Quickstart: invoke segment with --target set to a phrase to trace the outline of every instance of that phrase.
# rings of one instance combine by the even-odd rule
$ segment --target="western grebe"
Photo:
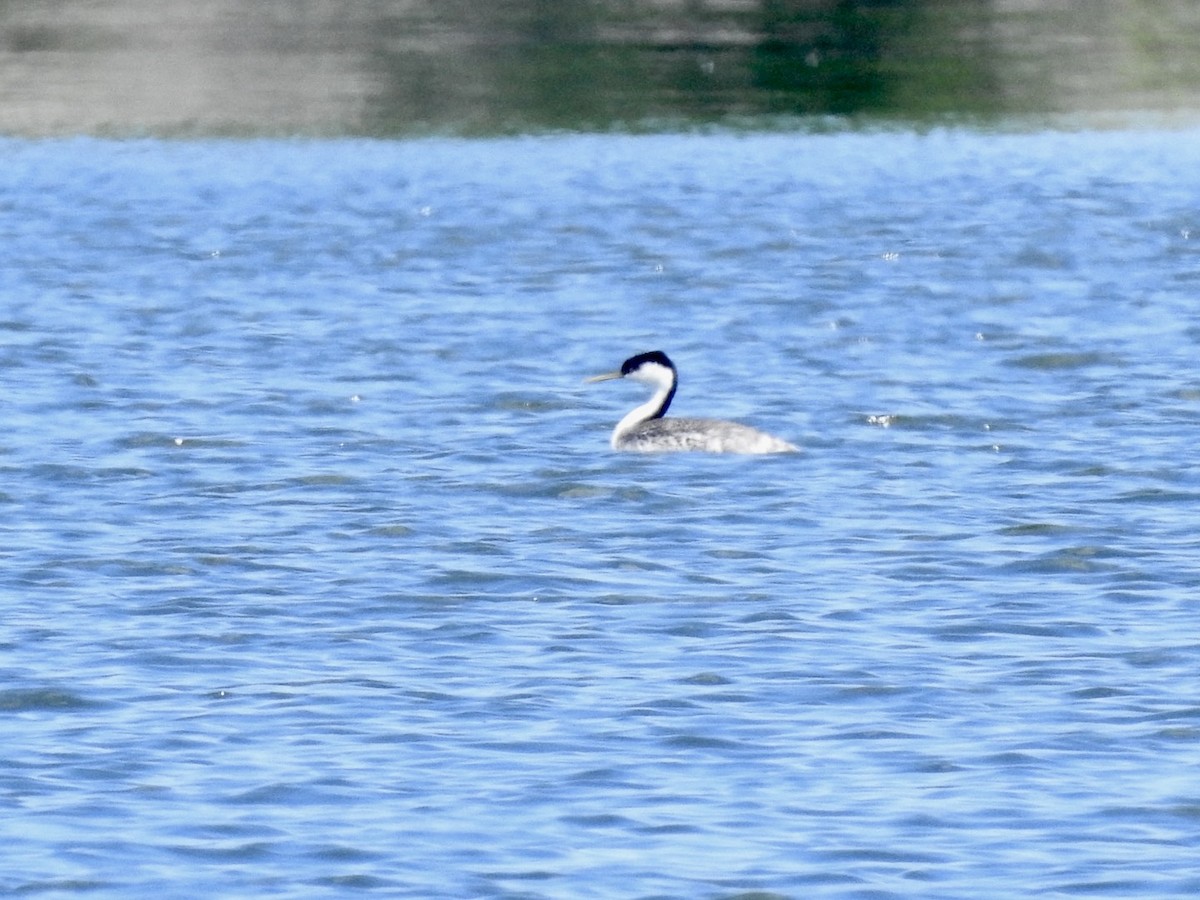
[[[614,450],[648,452],[671,451],[704,451],[722,453],[761,454],[797,451],[797,446],[745,425],[722,420],[702,418],[664,418],[676,391],[678,381],[675,366],[662,351],[651,351],[626,359],[620,370],[586,379],[590,383],[623,378],[629,378],[653,387],[655,392],[651,399],[629,412],[616,426],[610,439]]]

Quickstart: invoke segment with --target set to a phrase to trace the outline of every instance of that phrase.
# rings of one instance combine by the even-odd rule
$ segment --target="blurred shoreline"
[[[86,4],[47,0],[0,4],[0,133],[12,135],[335,135],[492,134],[547,130],[588,130],[819,118],[925,122],[938,120],[1068,116],[1195,121],[1200,110],[1200,5],[1191,0],[874,0],[684,0],[511,2],[483,5],[467,0],[362,0],[353,4],[327,0],[195,0],[107,0]]]

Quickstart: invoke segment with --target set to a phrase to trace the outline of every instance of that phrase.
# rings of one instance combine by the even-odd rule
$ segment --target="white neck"
[[[621,419],[614,429],[611,439],[611,444],[615,449],[619,441],[630,430],[653,418],[663,415],[673,396],[676,384],[676,375],[669,369],[653,363],[628,376],[642,383],[651,385],[655,390],[651,398],[632,410]]]
[[[622,436],[632,429],[655,416],[670,388],[657,391],[650,400],[632,410],[621,419],[614,429],[611,439],[611,444],[615,448]]]

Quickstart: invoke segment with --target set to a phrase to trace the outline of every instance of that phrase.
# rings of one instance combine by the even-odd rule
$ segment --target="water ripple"
[[[499,141],[339,142],[9,142],[0,233],[10,251],[0,323],[7,429],[0,435],[4,797],[14,809],[0,893],[292,895],[372,889],[400,896],[1026,896],[1189,896],[1197,891],[1196,672],[1193,429],[1200,415],[1186,372],[1195,352],[1193,256],[1178,230],[1191,219],[1197,141],[1172,133],[983,134],[937,133],[601,136]],[[795,437],[805,451],[789,460],[613,455],[607,434],[640,393],[586,391],[580,380],[636,351],[662,346],[682,368],[677,412],[745,419]]]

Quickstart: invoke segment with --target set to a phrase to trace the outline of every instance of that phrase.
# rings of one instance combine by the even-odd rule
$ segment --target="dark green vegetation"
[[[314,2],[216,0],[188,3],[121,0],[95,5],[67,5],[49,0],[0,1],[0,131],[9,133],[330,134],[513,133],[550,130],[652,129],[716,124],[758,128],[803,119],[919,122],[1060,114],[1191,113],[1200,108],[1200,7],[1191,0],[1059,0],[1035,4],[1005,0],[508,0],[492,3],[458,0]]]

